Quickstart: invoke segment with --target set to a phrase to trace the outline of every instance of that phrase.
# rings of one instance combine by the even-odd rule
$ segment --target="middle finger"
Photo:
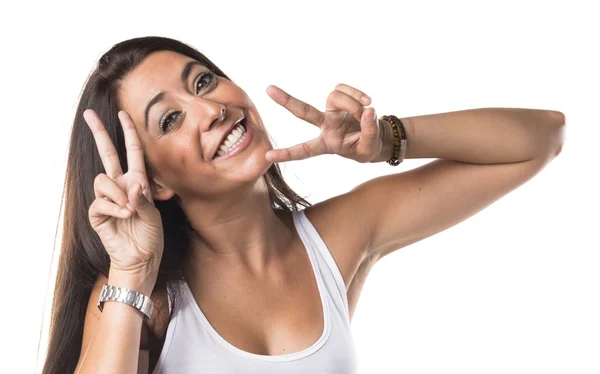
[[[118,114],[120,120],[123,128],[125,139],[127,155],[127,159],[128,171],[136,171],[145,175],[146,173],[144,164],[142,144],[139,135],[131,117],[126,112],[122,110]]]

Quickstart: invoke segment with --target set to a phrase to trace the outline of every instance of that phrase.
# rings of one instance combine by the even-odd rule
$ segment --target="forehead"
[[[186,63],[193,60],[192,58],[172,51],[158,51],[150,54],[137,66],[123,78],[119,95],[120,106],[131,115],[137,125],[143,125],[143,111],[148,101],[158,93],[162,91],[173,91],[181,88],[181,72]],[[208,69],[202,66],[197,66],[192,69]]]

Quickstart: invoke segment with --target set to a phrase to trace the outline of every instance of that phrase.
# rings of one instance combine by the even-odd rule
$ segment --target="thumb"
[[[142,186],[137,182],[136,185],[130,190],[129,195],[129,200],[134,208],[138,213],[143,214],[146,209],[151,205],[150,201],[145,196]]]
[[[363,112],[361,120],[361,141],[368,144],[370,146],[375,144],[379,134],[379,125],[377,119],[377,114],[373,108],[366,108]]]

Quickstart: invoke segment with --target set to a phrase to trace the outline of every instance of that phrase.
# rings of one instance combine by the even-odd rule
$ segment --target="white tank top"
[[[294,225],[307,251],[317,283],[323,309],[324,321],[324,330],[318,340],[304,350],[288,354],[278,355],[261,355],[242,350],[232,345],[219,335],[204,315],[194,298],[186,282],[181,282],[181,301],[167,328],[166,339],[153,374],[230,373],[294,373],[351,374],[357,372],[357,357],[350,327],[347,296],[342,276],[329,250],[315,228],[307,218],[304,211],[292,212]],[[172,302],[169,298],[169,310]]]

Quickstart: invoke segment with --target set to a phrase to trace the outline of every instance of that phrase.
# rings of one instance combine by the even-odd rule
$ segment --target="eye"
[[[159,125],[159,129],[161,133],[164,133],[167,126],[176,121],[179,116],[180,112],[179,111],[175,111],[170,113],[166,115],[160,120]]]
[[[198,75],[194,83],[194,87],[197,89],[196,94],[202,89],[198,89],[200,84],[203,84],[202,88],[214,86],[216,81],[214,72],[210,71],[211,72],[204,72]],[[175,111],[165,115],[159,122],[159,131],[164,134],[173,122],[174,123],[178,119],[181,112],[179,111]]]
[[[210,86],[214,81],[214,73],[212,72],[206,72],[199,74],[194,83],[195,88],[198,88],[199,83],[204,83],[204,87]],[[196,93],[200,92],[198,90]]]

